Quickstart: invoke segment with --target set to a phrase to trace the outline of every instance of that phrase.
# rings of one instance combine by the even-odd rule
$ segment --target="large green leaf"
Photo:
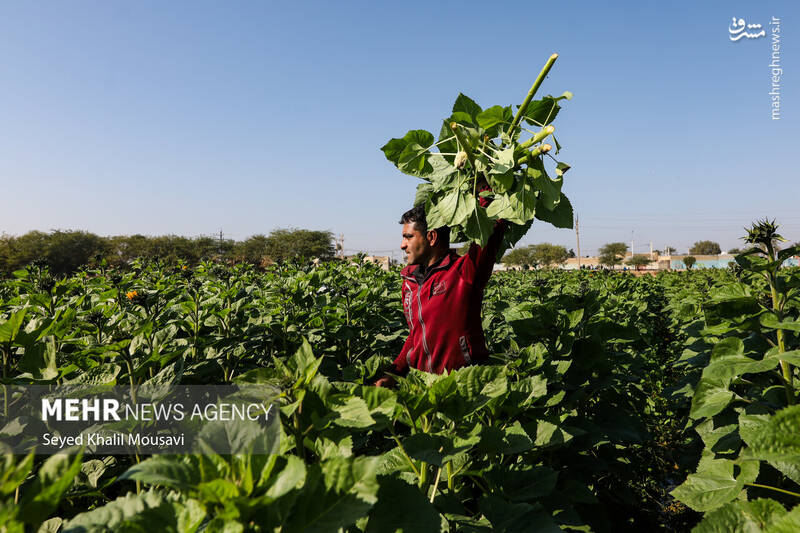
[[[460,92],[454,103],[452,110],[452,114],[463,113],[470,118],[471,124],[477,124],[477,117],[482,111],[481,107],[470,98]]]
[[[769,461],[784,462],[800,464],[800,405],[795,405],[781,410],[760,425],[742,432],[742,437],[748,445],[754,457]]]
[[[34,483],[25,491],[18,517],[28,522],[37,523],[45,519],[58,507],[61,497],[70,487],[81,468],[82,453],[78,453],[73,456],[62,454],[50,456],[39,469]]]
[[[544,466],[528,467],[505,467],[496,465],[485,474],[486,478],[496,485],[507,499],[514,502],[527,502],[549,495],[555,487],[558,476],[558,472]]]
[[[728,389],[729,380],[707,377],[703,377],[699,382],[692,400],[692,405],[690,413],[690,418],[697,419],[713,416],[719,413],[728,406],[733,399],[735,394]]]
[[[493,222],[488,218],[485,207],[477,206],[468,217],[466,223],[466,229],[469,235],[472,235],[480,239],[475,241],[482,247],[486,246],[493,230]]]
[[[132,466],[118,478],[122,480],[129,479],[152,485],[161,485],[181,490],[191,490],[203,479],[199,465],[195,462],[186,457],[182,459],[165,456],[154,456]]]
[[[437,533],[441,530],[442,522],[441,516],[417,488],[397,478],[386,477],[380,479],[380,488],[377,495],[378,501],[369,514],[369,519],[366,529],[367,533],[397,532],[414,533]]]
[[[776,501],[768,499],[758,499],[753,501],[734,501],[706,514],[700,524],[691,531],[695,533],[768,532],[780,532],[771,527],[787,515],[787,511]]]
[[[560,177],[555,180],[550,179],[545,170],[541,158],[535,158],[535,160],[530,164],[526,170],[526,174],[533,180],[534,187],[538,192],[538,206],[548,211],[553,211],[559,203],[561,199],[561,189],[564,179]]]
[[[511,107],[505,107],[497,105],[489,108],[479,113],[476,117],[477,124],[486,131],[486,135],[490,138],[496,137],[501,129],[510,124],[513,118]]]
[[[4,322],[0,324],[0,343],[13,343],[17,336],[20,330],[25,317],[26,311],[24,308],[11,314],[10,318]]]
[[[574,215],[571,203],[563,193],[560,193],[560,199],[556,206],[551,210],[537,208],[535,214],[537,219],[547,222],[558,228],[564,228],[569,229],[573,228]]]
[[[429,228],[447,227],[464,224],[471,215],[475,209],[477,204],[475,199],[470,193],[464,193],[457,189],[453,189],[434,205],[426,214],[427,223]]]
[[[150,491],[136,495],[130,493],[91,511],[82,513],[67,521],[63,533],[98,533],[102,532],[115,533],[122,531],[157,531],[183,533],[191,533],[197,530],[205,517],[207,511],[195,500],[187,500],[182,502],[168,501],[158,492]]]
[[[562,531],[554,522],[549,512],[539,504],[531,505],[524,503],[510,503],[494,495],[488,495],[480,500],[480,510],[490,521],[495,532],[522,533],[528,532],[533,533],[552,533]]]
[[[727,459],[711,460],[703,465],[703,469],[694,474],[690,474],[685,482],[671,492],[673,496],[694,510],[703,512],[715,509],[735,499],[741,492],[745,483],[753,483],[758,475],[759,467],[758,461],[744,461],[739,464]]]
[[[282,530],[286,532],[331,532],[348,526],[367,514],[377,500],[379,486],[376,479],[377,470],[380,464],[380,458],[376,457],[353,458],[334,458],[309,467],[306,480],[301,492],[293,503],[292,512]]]
[[[551,123],[555,118],[560,110],[559,101],[563,99],[571,99],[573,94],[567,91],[558,97],[546,96],[540,100],[531,101],[525,111],[525,120],[530,124],[540,126],[544,126]]]

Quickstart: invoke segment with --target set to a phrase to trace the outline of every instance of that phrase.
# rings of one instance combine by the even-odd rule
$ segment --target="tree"
[[[530,246],[525,247],[516,247],[506,253],[501,261],[503,264],[521,266],[536,266],[532,259]]]
[[[692,267],[696,262],[696,258],[690,255],[683,258],[683,262],[687,268],[687,269],[691,269]]]
[[[268,237],[262,234],[252,236],[237,244],[235,251],[236,259],[242,261],[255,264],[261,264],[261,261],[266,257],[266,253]]]
[[[734,254],[734,255],[742,253],[742,251],[740,248],[734,247],[736,248],[732,248],[727,252],[730,254]]]
[[[604,265],[609,266],[613,266],[621,263],[627,249],[627,245],[622,242],[607,243],[599,249],[599,262]]]
[[[633,266],[636,270],[640,270],[643,267],[649,264],[651,261],[649,257],[645,255],[635,255],[626,261],[626,264]]]
[[[711,241],[698,241],[690,248],[689,253],[695,255],[717,255],[721,253],[721,249],[718,243]]]
[[[329,231],[315,231],[300,229],[278,229],[270,233],[266,240],[265,247],[266,255],[275,262],[281,262],[289,260],[307,260],[313,258],[326,259],[334,257],[333,234]]]
[[[529,246],[530,254],[533,264],[548,266],[556,266],[564,263],[568,257],[568,252],[564,246],[547,243],[538,244]]]
[[[674,247],[668,246],[667,246],[662,253],[665,255],[670,255],[676,252],[677,251]]]
[[[568,254],[568,258],[575,258],[576,256],[574,249],[570,248]]]
[[[9,272],[23,267],[35,260],[42,260],[50,267],[50,271],[54,274],[68,274],[73,272],[83,265],[88,263],[96,257],[105,255],[109,247],[108,240],[91,233],[83,231],[61,230],[55,230],[48,234],[37,231],[32,231],[18,237],[4,236],[0,243],[0,268],[4,271]]]

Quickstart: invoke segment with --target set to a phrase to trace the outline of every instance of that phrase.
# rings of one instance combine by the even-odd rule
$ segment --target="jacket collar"
[[[450,252],[435,263],[426,268],[421,265],[411,265],[405,268],[401,273],[404,278],[415,282],[421,286],[432,274],[439,271],[448,269],[455,261],[458,257],[457,251],[451,249]]]

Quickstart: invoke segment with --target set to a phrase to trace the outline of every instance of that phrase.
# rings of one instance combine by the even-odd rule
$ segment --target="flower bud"
[[[455,167],[460,170],[464,168],[467,160],[467,153],[464,151],[459,151],[455,157],[454,164]]]

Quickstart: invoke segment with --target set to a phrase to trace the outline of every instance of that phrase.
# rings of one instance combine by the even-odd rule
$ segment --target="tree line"
[[[572,249],[568,251],[564,246],[547,243],[541,243],[512,249],[500,260],[505,264],[526,267],[553,267],[563,264],[569,258],[576,257]],[[620,264],[625,264],[638,269],[643,267],[652,262],[648,254],[633,255],[625,260],[628,245],[622,242],[607,243],[599,249],[599,264],[610,267]],[[695,242],[688,252],[694,255],[717,255],[721,253],[721,249],[718,243],[711,241],[706,240]],[[660,254],[672,254],[677,251],[674,247],[666,247]],[[730,253],[740,253],[739,249],[733,249]],[[696,260],[693,256],[689,261],[693,264]],[[686,266],[691,269],[691,264]],[[466,250],[466,244],[462,252]]]
[[[123,266],[136,258],[156,259],[192,265],[204,260],[215,260],[229,262],[247,262],[263,266],[270,263],[278,263],[291,260],[305,261],[312,258],[329,259],[335,255],[333,232],[301,229],[277,229],[268,235],[258,234],[241,241],[204,236],[192,238],[174,235],[152,236],[136,235],[103,237],[86,231],[56,230],[50,232],[32,231],[20,236],[0,235],[0,274],[6,275],[35,261],[46,264],[54,274],[68,274],[85,265],[90,266],[105,260],[107,265]]]

